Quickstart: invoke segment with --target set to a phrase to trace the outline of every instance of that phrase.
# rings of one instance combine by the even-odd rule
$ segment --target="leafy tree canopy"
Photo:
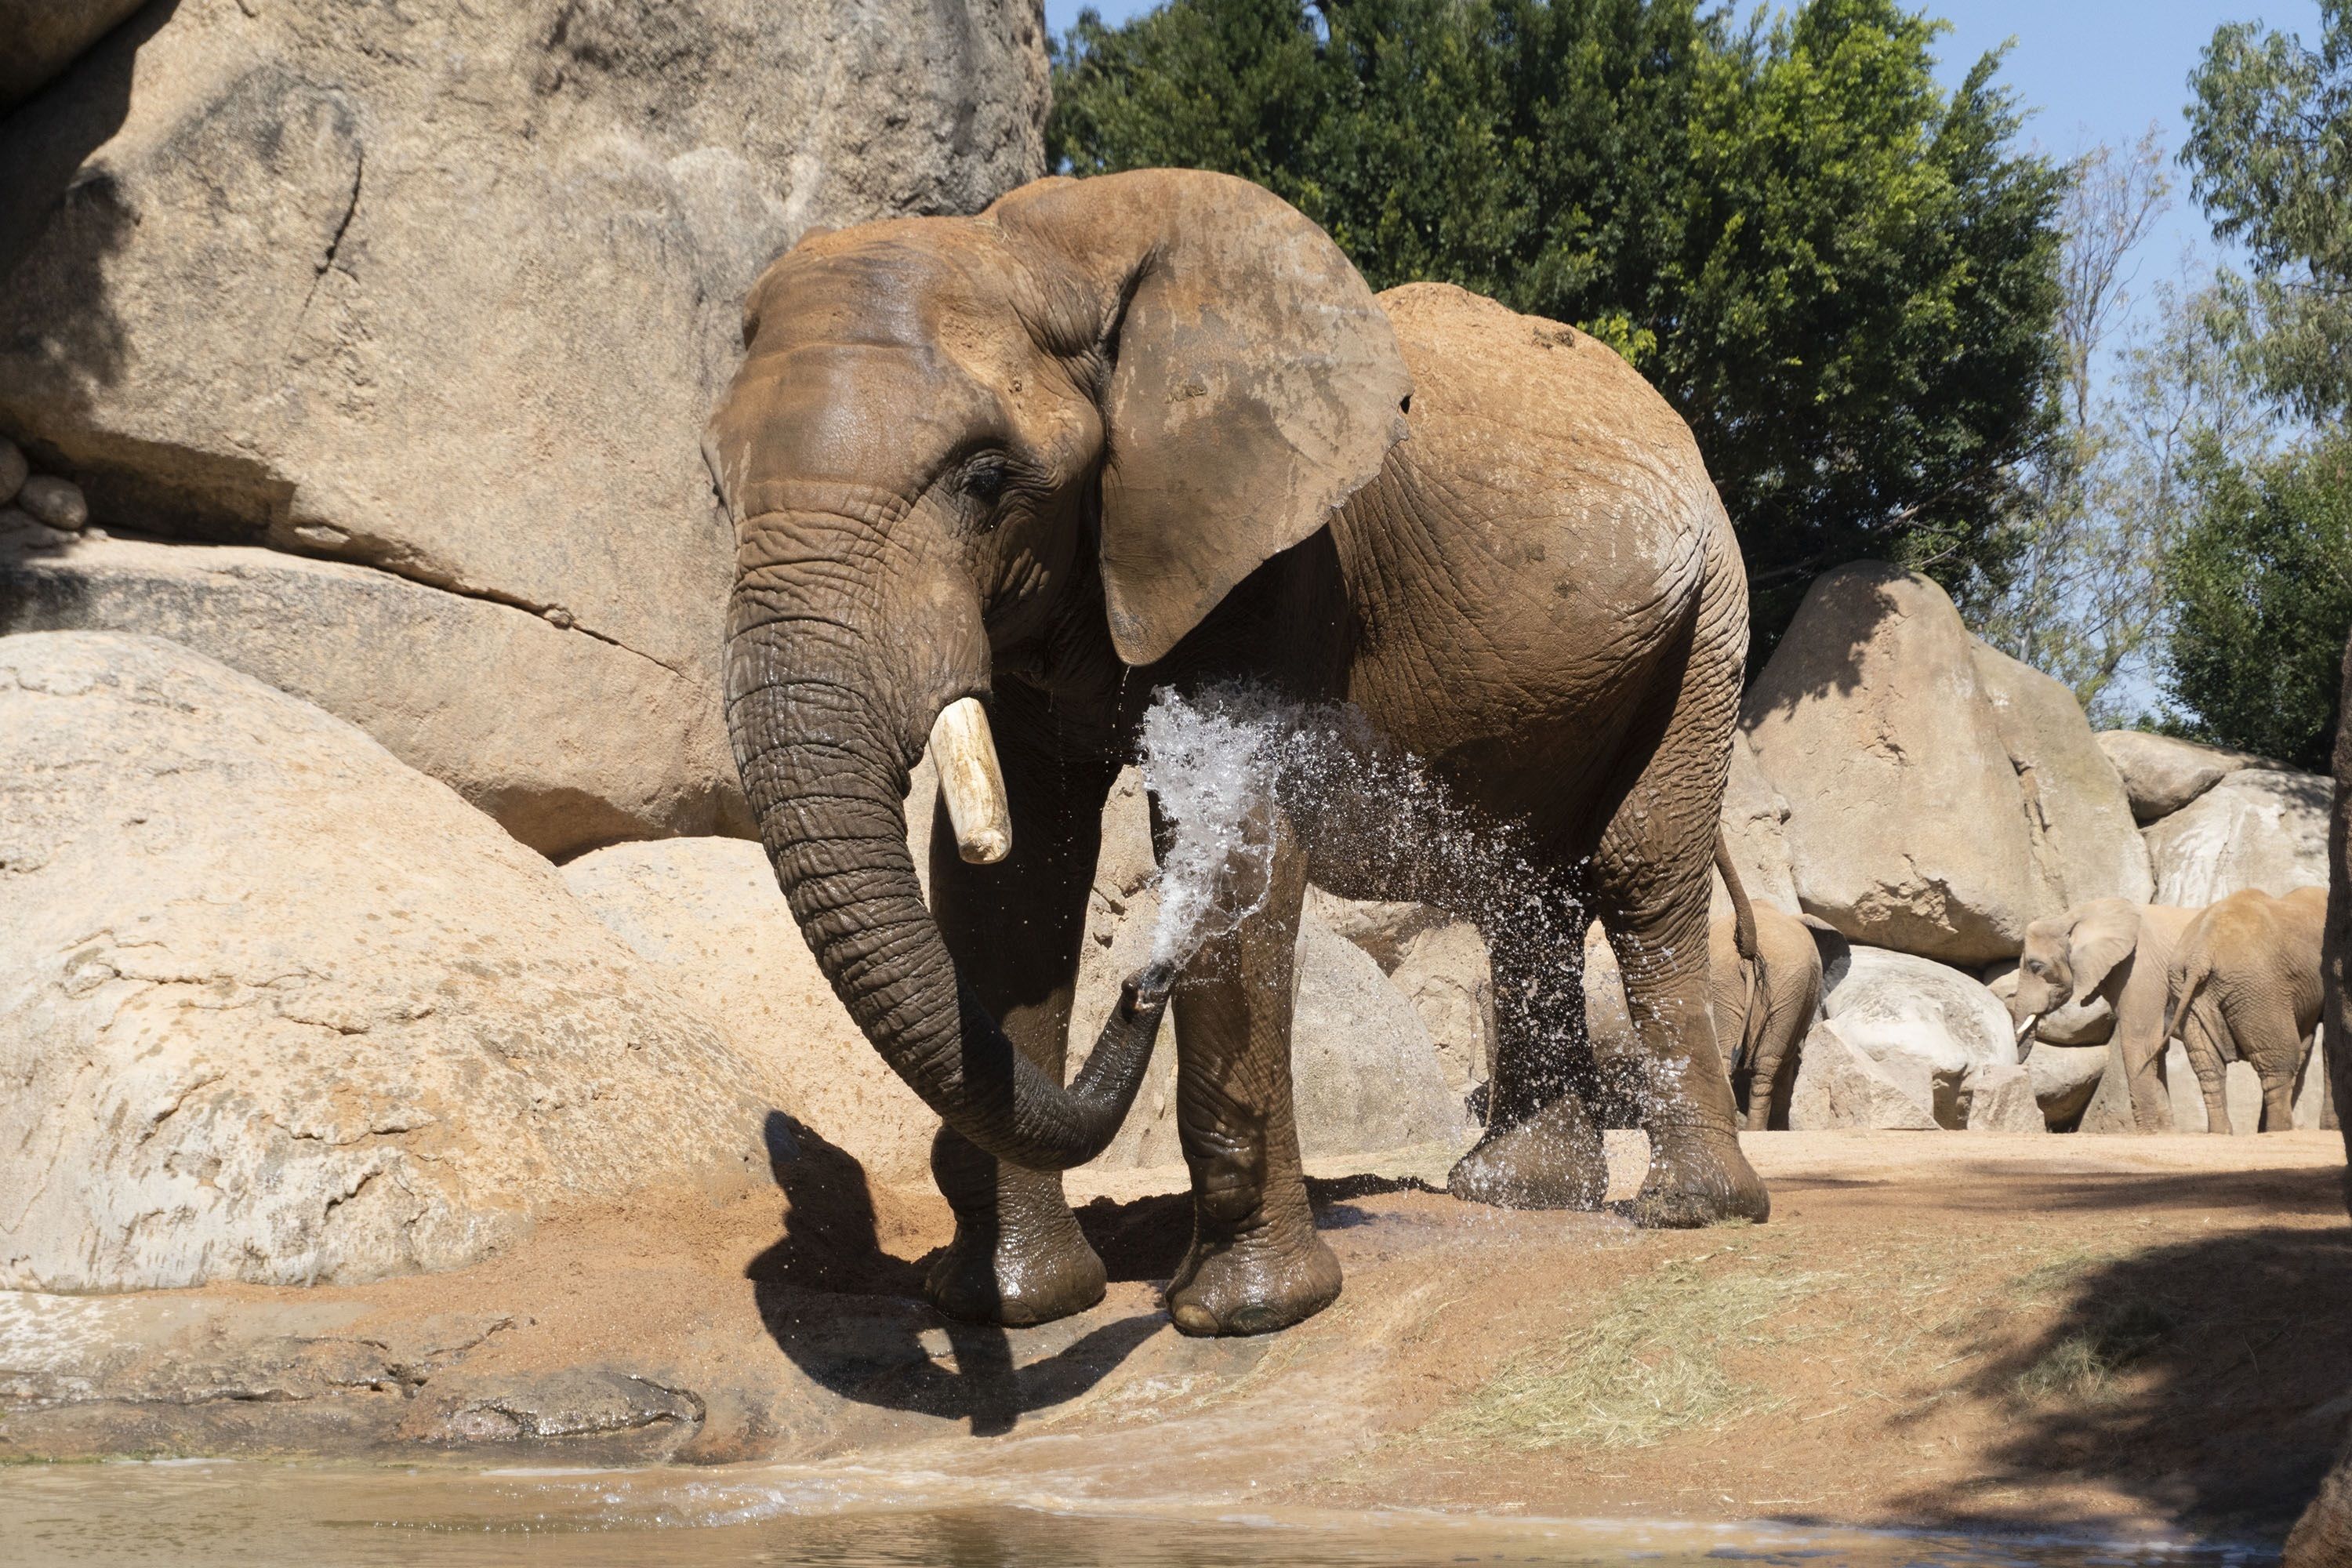
[[[2195,171],[2192,187],[2221,236],[2243,242],[2254,265],[2263,361],[2277,388],[2313,418],[2340,416],[2352,406],[2352,0],[2320,0],[2322,36],[2318,48],[2252,22],[2219,27],[2193,75],[2189,139],[2181,158]]]
[[[2315,772],[2327,770],[2337,718],[2338,679],[2347,628],[2352,628],[2352,438],[2340,434],[2297,451],[2248,465],[2212,453],[2190,465],[2202,507],[2166,560],[2165,577],[2174,607],[2168,679],[2169,694],[2197,716],[2168,726],[2195,738],[2259,752]]]
[[[1949,582],[2000,570],[2016,462],[2048,429],[2055,350],[2058,167],[2017,147],[2018,114],[1987,56],[1948,96],[1933,79],[1935,24],[1887,0],[1809,0],[1769,23],[1680,0],[1175,0],[1117,29],[1089,13],[1055,47],[1055,107],[1047,139],[1055,165],[1080,174],[1162,164],[1219,169],[1263,183],[1324,225],[1376,287],[1445,279],[1594,333],[1629,357],[1689,420],[1741,536],[1753,585],[1759,647],[1769,647],[1814,574],[1851,558],[1876,556],[1931,566]]]

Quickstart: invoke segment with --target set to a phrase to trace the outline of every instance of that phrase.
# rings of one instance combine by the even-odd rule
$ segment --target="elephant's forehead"
[[[1000,245],[965,224],[936,226],[917,222],[882,225],[830,237],[786,255],[758,285],[751,308],[758,324],[749,350],[755,355],[850,346],[898,348],[934,375],[956,370],[992,382],[1016,374],[1030,347],[1013,299],[1020,279]]]

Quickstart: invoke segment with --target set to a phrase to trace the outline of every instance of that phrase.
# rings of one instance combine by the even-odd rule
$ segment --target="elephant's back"
[[[1380,477],[1347,502],[1333,529],[1362,631],[1351,695],[1407,741],[1436,751],[1525,748],[1532,736],[1567,725],[1586,740],[1574,766],[1604,767],[1630,691],[1693,625],[1710,571],[1737,570],[1736,542],[1688,427],[1622,358],[1588,335],[1449,285],[1415,283],[1381,294],[1413,380],[1407,439],[1392,449]]]

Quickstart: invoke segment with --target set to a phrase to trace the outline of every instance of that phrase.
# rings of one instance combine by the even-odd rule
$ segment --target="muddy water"
[[[688,1471],[474,1471],[177,1461],[0,1468],[0,1561],[14,1568],[86,1564],[465,1568],[491,1564],[637,1565],[794,1564],[1166,1568],[1267,1564],[1327,1565],[1460,1563],[1594,1565],[1800,1564],[1859,1568],[2117,1568],[2138,1564],[2256,1564],[2276,1561],[2267,1550],[1811,1530],[1787,1525],[1536,1520],[1401,1512],[1360,1513],[1098,1503],[982,1491],[948,1478],[830,1466]]]

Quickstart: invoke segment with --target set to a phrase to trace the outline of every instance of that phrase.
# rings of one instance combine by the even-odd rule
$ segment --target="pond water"
[[[638,1565],[792,1564],[1168,1568],[1456,1563],[1601,1565],[1767,1564],[1831,1568],[2116,1568],[2140,1564],[2231,1565],[2275,1563],[2275,1552],[2255,1548],[2181,1547],[1666,1521],[1540,1520],[1391,1511],[1352,1514],[1241,1508],[1117,1507],[1041,1496],[1010,1497],[949,1478],[841,1468],[758,1467],[719,1470],[488,1471],[184,1461],[0,1468],[0,1561],[14,1568],[71,1564],[465,1568],[493,1564]]]

